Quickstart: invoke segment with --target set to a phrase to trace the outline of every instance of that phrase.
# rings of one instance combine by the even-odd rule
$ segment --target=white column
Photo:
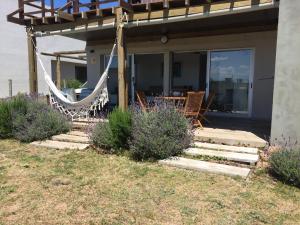
[[[292,142],[298,141],[298,145],[300,146],[300,13],[300,1],[284,0],[280,2],[279,17],[278,36],[277,43],[276,64],[273,101],[272,123],[271,132],[271,141],[274,143],[290,138]]]
[[[173,59],[173,53],[171,52],[165,52],[164,55],[164,65],[163,82],[163,90],[164,96],[168,96],[170,94],[171,88],[172,69]]]

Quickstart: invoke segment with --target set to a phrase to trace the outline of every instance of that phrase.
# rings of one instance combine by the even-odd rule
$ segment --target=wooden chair
[[[199,112],[200,121],[204,120],[209,123],[210,121],[205,117],[207,116],[205,116],[209,109],[212,103],[215,96],[215,92],[211,92],[208,97],[207,100],[206,104],[202,107],[201,106],[200,114]]]
[[[201,107],[205,94],[205,92],[201,91],[197,92],[188,92],[187,95],[186,103],[184,108],[183,113],[186,117],[190,117],[194,120],[192,120],[194,126],[199,126],[197,127],[203,128],[203,127],[199,119],[198,120]]]
[[[137,98],[140,106],[143,112],[144,110],[145,112],[149,110],[149,108],[146,96],[144,92],[142,91],[136,91]]]

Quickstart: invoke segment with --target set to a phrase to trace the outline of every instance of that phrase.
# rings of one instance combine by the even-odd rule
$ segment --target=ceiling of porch
[[[272,8],[263,10],[226,15],[188,20],[179,22],[161,23],[153,25],[132,25],[126,29],[126,37],[128,42],[160,39],[161,35],[166,35],[170,38],[180,38],[198,36],[216,35],[225,34],[251,32],[270,30],[276,30],[278,21],[278,8]],[[110,42],[115,36],[115,27],[91,31],[83,30],[79,32],[72,32],[64,34],[65,36],[85,41],[94,42]]]

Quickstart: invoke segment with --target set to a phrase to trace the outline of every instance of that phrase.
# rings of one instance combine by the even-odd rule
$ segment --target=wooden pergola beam
[[[52,54],[57,55],[68,55],[79,54],[83,54],[87,52],[84,50],[75,50],[73,51],[63,51],[55,52]]]
[[[75,21],[74,15],[64,12],[59,10],[57,13],[58,17],[59,17],[66,20],[73,22]]]
[[[27,30],[27,36],[28,54],[29,73],[29,90],[30,94],[37,94],[38,92],[38,87],[37,68],[36,49],[35,50],[36,40],[34,36],[33,36],[32,32],[28,27]]]
[[[61,63],[60,56],[57,56],[56,59],[56,85],[59,90],[61,89]]]
[[[118,99],[119,107],[125,111],[128,107],[128,84],[126,78],[126,44],[125,40],[124,27],[121,25],[123,21],[123,10],[121,7],[117,7],[119,8],[116,8],[116,15],[117,29],[116,33],[117,39],[117,45],[118,65]]]
[[[60,56],[58,57],[63,58],[78,60],[84,61],[88,60],[86,58],[86,56],[79,56],[75,57],[73,56],[69,56],[58,54],[50,53],[42,52],[41,55],[49,56],[54,57]]]

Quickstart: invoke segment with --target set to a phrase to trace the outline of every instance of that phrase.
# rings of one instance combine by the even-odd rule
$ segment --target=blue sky
[[[55,4],[55,7],[58,7],[63,5],[66,4],[67,0],[54,0]],[[90,2],[90,0],[80,0],[81,3],[86,3]],[[46,4],[50,5],[50,0],[46,0]]]
[[[67,0],[54,0],[55,6],[55,7],[59,7],[62,6],[67,3]],[[81,3],[89,3],[92,1],[90,0],[80,0]],[[50,0],[46,0],[46,4],[49,5],[50,5]],[[114,4],[112,3],[108,3],[110,4]],[[108,4],[104,4],[107,6]]]

